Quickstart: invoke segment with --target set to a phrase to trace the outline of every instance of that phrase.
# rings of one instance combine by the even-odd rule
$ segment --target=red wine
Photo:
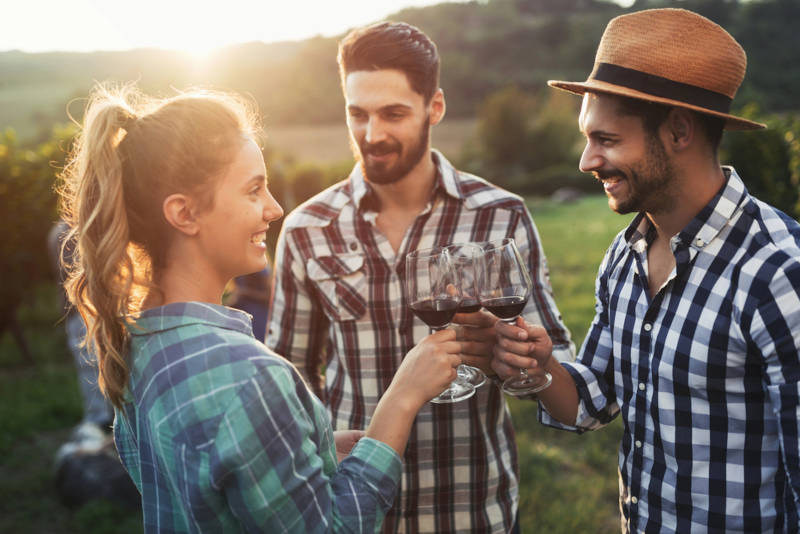
[[[413,302],[410,306],[415,315],[432,328],[442,328],[450,323],[458,308],[458,301],[450,299],[427,299]]]
[[[477,299],[471,298],[462,300],[458,308],[457,313],[472,313],[476,312],[481,309],[481,305]]]
[[[524,308],[528,298],[517,296],[509,296],[490,299],[481,302],[482,306],[501,319],[510,319],[514,318],[520,314]]]

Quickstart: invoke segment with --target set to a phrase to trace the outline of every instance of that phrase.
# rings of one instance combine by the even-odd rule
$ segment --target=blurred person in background
[[[84,344],[86,333],[85,323],[73,305],[69,305],[63,286],[72,263],[75,243],[73,238],[67,241],[69,226],[61,219],[49,231],[47,249],[59,288],[59,305],[63,312],[68,346],[73,357],[82,403],[82,419],[73,429],[67,441],[60,446],[55,455],[55,486],[62,503],[68,506],[77,507],[95,499],[105,499],[134,508],[139,506],[138,492],[123,467],[114,447],[111,431],[114,415],[113,408],[97,386],[97,361]]]
[[[576,363],[561,363],[551,357],[545,329],[526,322],[497,326],[499,337],[493,366],[501,376],[511,375],[517,366],[534,366],[553,375],[553,385],[539,393],[542,423],[580,432],[600,428],[621,414],[624,430],[619,453],[620,505],[623,532],[727,532],[798,532],[800,499],[800,225],[784,213],[750,195],[734,168],[720,165],[718,149],[723,130],[756,130],[764,125],[730,114],[730,105],[745,75],[746,52],[723,28],[700,15],[681,9],[656,9],[619,16],[609,23],[598,47],[594,69],[585,82],[550,81],[549,85],[584,96],[578,124],[587,141],[579,166],[602,182],[611,209],[619,213],[639,213],[612,243],[601,263],[596,283],[596,314]]]
[[[291,364],[255,339],[247,313],[220,305],[225,287],[233,277],[263,270],[267,265],[265,240],[269,224],[284,214],[267,187],[267,174],[251,109],[235,95],[192,90],[171,98],[151,99],[128,87],[117,90],[99,87],[91,95],[80,135],[64,172],[62,207],[76,238],[75,259],[66,286],[69,297],[87,323],[89,350],[98,356],[99,386],[115,408],[114,437],[121,459],[141,494],[145,532],[322,532],[379,529],[386,509],[392,504],[400,474],[400,460],[417,410],[455,378],[461,346],[452,332],[435,333],[410,350],[366,431],[333,432],[326,411]]]
[[[271,269],[267,266],[263,269],[254,273],[238,276],[233,279],[233,289],[227,303],[228,306],[247,312],[252,318],[252,325],[254,337],[259,340],[264,340],[265,336],[270,296]]]
[[[411,251],[462,242],[479,242],[514,237],[533,277],[533,294],[524,312],[527,319],[545,325],[557,346],[556,354],[563,359],[574,359],[574,347],[554,302],[543,251],[531,215],[520,197],[503,190],[481,178],[456,170],[441,153],[431,148],[430,130],[445,117],[445,97],[439,85],[439,55],[435,44],[421,30],[404,23],[385,22],[354,30],[341,41],[338,58],[351,144],[357,163],[348,178],[305,202],[286,218],[276,249],[275,265],[276,275],[266,345],[292,360],[326,404],[335,428],[365,428],[377,417],[376,406],[383,397],[406,352],[428,334],[428,326],[415,319],[403,291],[405,257]],[[498,383],[488,383],[467,400],[451,404],[426,404],[418,415],[404,459],[402,489],[384,524],[384,532],[517,532],[518,482],[517,452],[510,413]],[[468,314],[457,314],[453,322],[470,328],[458,328],[466,363],[488,371],[495,338],[495,317],[484,310]]]

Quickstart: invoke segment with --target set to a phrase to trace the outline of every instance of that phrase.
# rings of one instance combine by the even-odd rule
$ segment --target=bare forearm
[[[401,457],[404,453],[413,423],[418,411],[421,407],[412,401],[403,398],[399,395],[395,395],[391,387],[381,399],[377,406],[365,435],[383,442],[392,447]]]
[[[579,401],[575,382],[570,374],[555,358],[551,357],[544,369],[551,374],[553,379],[551,385],[538,393],[538,397],[551,416],[566,425],[574,425],[576,420]]]

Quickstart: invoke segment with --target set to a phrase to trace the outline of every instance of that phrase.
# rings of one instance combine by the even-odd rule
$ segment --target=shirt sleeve
[[[564,323],[555,301],[550,281],[546,258],[541,243],[538,232],[530,213],[526,209],[515,229],[513,236],[522,257],[528,259],[528,266],[532,281],[532,294],[523,313],[525,320],[530,323],[541,324],[547,331],[553,343],[553,356],[560,361],[573,361],[575,357],[575,346],[571,339],[570,333]]]
[[[776,419],[781,447],[782,460],[795,503],[800,505],[800,445],[798,441],[798,423],[800,419],[800,263],[792,259],[790,267],[778,269],[767,284],[755,283],[750,294],[760,298],[751,319],[745,310],[743,321],[750,342],[758,347],[765,361],[765,385],[772,411]],[[762,269],[773,269],[768,261]]]
[[[574,425],[565,425],[550,416],[543,404],[539,405],[539,419],[543,424],[568,430],[583,431],[597,429],[611,422],[619,412],[614,386],[614,357],[611,333],[609,324],[608,297],[608,267],[613,249],[613,245],[607,253],[599,269],[595,290],[596,301],[595,308],[596,313],[576,362],[562,362],[563,367],[569,372],[575,383],[579,399],[578,412]]]
[[[326,348],[328,325],[328,320],[320,304],[314,296],[312,288],[306,274],[305,262],[296,242],[295,232],[305,232],[304,230],[286,231],[285,224],[276,247],[274,270],[275,274],[273,298],[270,307],[266,345],[282,356],[293,362],[318,398],[324,398],[324,391],[320,368]]]
[[[295,372],[280,366],[272,366],[240,387],[236,398],[220,422],[211,463],[212,478],[216,487],[223,491],[229,507],[247,532],[378,532],[387,510],[391,507],[399,481],[401,466],[400,458],[387,444],[368,438],[360,440],[347,458],[337,466],[331,428],[320,404],[312,395]]]

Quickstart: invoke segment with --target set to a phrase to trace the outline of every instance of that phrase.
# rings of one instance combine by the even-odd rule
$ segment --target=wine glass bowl
[[[480,304],[486,309],[506,323],[513,324],[524,309],[531,295],[532,283],[528,269],[512,237],[484,244],[478,284],[478,293]],[[502,388],[505,393],[516,396],[535,393],[549,386],[553,377],[548,373],[542,376],[529,376],[527,370],[522,367],[518,375],[510,377],[503,382]]]
[[[410,252],[406,257],[405,284],[406,298],[413,313],[434,331],[446,328],[457,311],[462,297],[458,272],[451,257],[445,249],[439,247],[428,249],[422,249]],[[434,403],[449,403],[467,399],[474,394],[476,388],[458,376],[440,395],[430,400]]]

